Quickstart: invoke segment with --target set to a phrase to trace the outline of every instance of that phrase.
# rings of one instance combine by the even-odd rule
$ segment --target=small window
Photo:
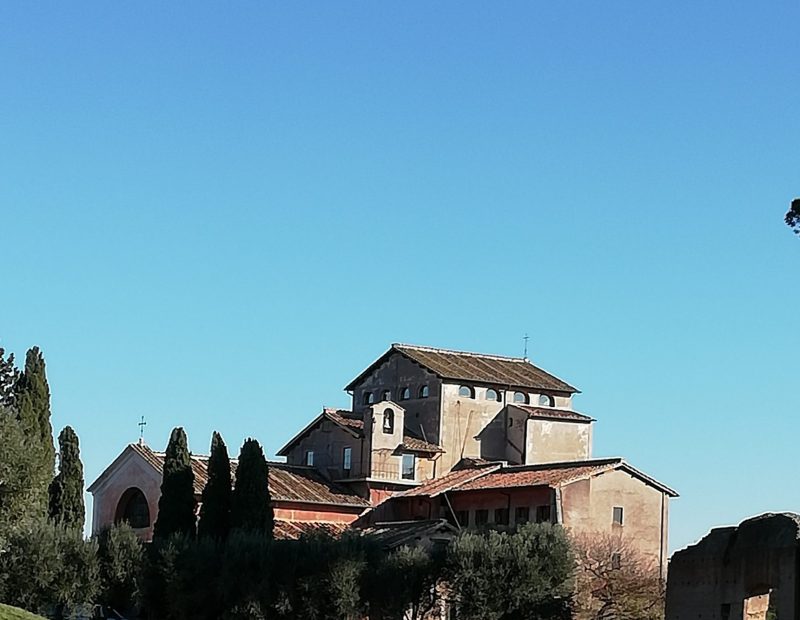
[[[411,398],[411,393],[409,388],[407,387],[401,389],[400,394],[400,399],[401,401],[408,400]]]
[[[343,469],[348,475],[352,466],[352,447],[345,447],[343,450]]]
[[[488,390],[487,388],[485,395],[485,399],[491,401],[500,401],[500,395],[498,391],[490,388]]]
[[[362,399],[362,403],[365,405],[369,405],[374,403],[374,394],[370,391],[364,393]]]
[[[402,470],[401,475],[402,479],[407,480],[414,480],[416,476],[415,477],[416,462],[416,458],[414,454],[406,453],[402,455]]]
[[[382,427],[385,434],[393,434],[394,430],[394,413],[392,409],[388,408],[383,411],[383,423]]]
[[[509,525],[509,508],[499,508],[494,510],[494,523],[498,525]]]
[[[540,394],[538,398],[538,402],[539,406],[543,406],[552,407],[554,406],[554,399],[552,396],[544,394]]]
[[[458,393],[460,397],[469,398],[474,398],[474,391],[472,387],[461,385],[459,389]]]
[[[467,527],[469,524],[469,512],[466,510],[459,510],[455,512],[455,516],[458,526],[463,527]]]
[[[383,401],[387,401],[391,400],[391,390],[383,390],[381,400]]]
[[[522,392],[515,392],[513,396],[513,402],[515,403],[519,403],[526,404],[529,402],[528,395]]]
[[[313,466],[314,464],[314,452],[312,451],[306,451],[305,456],[305,464],[308,466]]]
[[[115,523],[126,522],[134,529],[145,528],[150,526],[150,514],[147,500],[141,490],[135,487],[131,487],[123,493],[116,510]]]
[[[623,507],[613,507],[613,524],[619,525],[623,525]]]
[[[429,396],[429,387],[428,385],[424,385],[420,388],[419,393],[419,398],[428,398]]]
[[[478,526],[484,525],[488,523],[488,509],[479,509],[475,511],[475,525]]]
[[[525,506],[521,506],[515,508],[515,525],[523,524],[528,522],[530,518],[530,511],[529,507]]]
[[[551,505],[541,505],[536,507],[536,523],[547,523],[551,522]]]
[[[621,554],[619,553],[613,553],[611,559],[611,565],[613,570],[620,570],[621,568]]]

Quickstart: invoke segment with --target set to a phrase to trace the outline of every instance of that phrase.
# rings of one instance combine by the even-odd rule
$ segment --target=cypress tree
[[[49,501],[49,515],[51,520],[57,523],[82,530],[84,525],[85,513],[83,498],[83,488],[84,484],[82,463],[80,459],[79,438],[71,427],[67,425],[59,435],[59,472],[53,480],[50,486]]]
[[[166,450],[158,515],[154,528],[154,539],[166,539],[173,534],[181,533],[194,538],[196,525],[195,514],[194,477],[192,470],[186,435],[183,428],[179,427],[173,430]]]
[[[198,537],[208,537],[219,540],[223,540],[227,537],[230,526],[230,518],[232,487],[230,461],[226,445],[219,433],[215,431],[212,436],[211,448],[208,463],[208,480],[203,490],[202,494],[198,532]]]
[[[15,387],[20,374],[14,363],[14,356],[12,352],[6,359],[4,349],[0,346],[0,406],[9,409],[13,408],[15,403]]]
[[[34,470],[31,477],[36,505],[41,508],[41,515],[46,514],[48,486],[52,479],[55,468],[55,455],[50,418],[50,391],[46,376],[44,357],[38,347],[34,347],[27,351],[25,367],[15,386],[15,404],[22,427],[30,443],[31,449],[36,456]]]
[[[268,467],[261,447],[255,439],[249,439],[244,442],[240,452],[236,473],[236,483],[232,492],[231,524],[232,528],[263,533],[268,537],[272,537],[274,525],[274,517],[268,484]]]

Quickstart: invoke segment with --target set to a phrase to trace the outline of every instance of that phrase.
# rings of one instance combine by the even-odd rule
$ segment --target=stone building
[[[744,521],[737,527],[716,528],[696,544],[674,554],[670,562],[667,589],[666,620],[693,620],[700,617],[706,620],[763,620],[767,619],[800,620],[800,515],[786,513],[782,514],[767,514]]]

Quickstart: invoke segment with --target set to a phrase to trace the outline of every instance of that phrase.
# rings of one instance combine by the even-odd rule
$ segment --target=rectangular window
[[[475,525],[478,526],[484,525],[488,523],[488,509],[479,509],[475,511]]]
[[[466,510],[459,510],[455,512],[455,516],[457,521],[457,525],[461,527],[467,527],[469,524],[469,512]]]
[[[515,512],[515,524],[519,525],[528,522],[530,518],[530,512],[529,507],[525,506],[516,507]]]
[[[305,458],[306,456],[305,461],[307,466],[313,466],[314,464],[314,452],[312,451],[306,451]]]
[[[343,450],[343,469],[345,473],[349,475],[352,465],[352,448],[346,446]]]
[[[619,525],[623,525],[623,507],[613,507],[613,524]]]
[[[402,455],[402,468],[401,475],[402,479],[407,480],[415,480],[416,459],[414,454],[409,454],[407,453]]]
[[[500,508],[494,510],[494,523],[500,525],[509,525],[509,510],[506,508]]]
[[[536,507],[536,522],[539,523],[551,522],[551,505],[541,505]]]

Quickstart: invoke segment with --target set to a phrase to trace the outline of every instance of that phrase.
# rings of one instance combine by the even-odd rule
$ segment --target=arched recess
[[[136,487],[129,487],[122,495],[118,503],[115,514],[115,523],[126,522],[133,528],[145,528],[150,526],[151,522],[149,506],[146,498],[142,491]]]

